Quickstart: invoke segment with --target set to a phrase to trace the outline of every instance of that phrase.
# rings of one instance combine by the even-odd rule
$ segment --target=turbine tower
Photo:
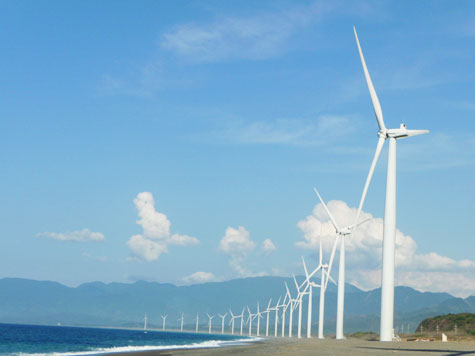
[[[214,314],[213,316],[210,316],[207,312],[208,319],[209,319],[208,323],[209,329],[209,334],[211,333],[212,323],[212,319],[214,318]]]
[[[177,319],[180,321],[181,321],[180,331],[183,332],[183,327],[184,317],[184,313],[182,313],[181,318]]]
[[[262,313],[264,312],[260,312],[259,307],[259,302],[257,302],[257,311],[256,315],[257,319],[257,330],[256,335],[259,336],[260,336],[260,320],[262,317]]]
[[[316,287],[320,287],[320,285],[315,283],[310,280],[311,276],[317,272],[321,267],[320,265],[309,275],[303,256],[302,255],[302,260],[306,278],[307,285],[306,290],[308,287],[308,305],[307,326],[307,338],[311,338],[311,327],[312,315],[313,293],[313,288]]]
[[[278,318],[279,320],[278,312],[279,308],[281,305],[279,304],[281,299],[281,297],[280,296],[275,306],[269,309],[271,310],[275,310],[275,325],[274,336],[277,337],[278,331]]]
[[[235,318],[240,317],[237,315],[235,316],[232,312],[232,311],[233,310],[229,309],[229,314],[230,312],[231,319],[229,323],[231,326],[231,332],[232,336],[234,334]]]
[[[163,315],[161,316],[162,320],[162,331],[165,331],[166,321],[167,315],[163,316]]]
[[[355,224],[342,228],[339,227],[327,206],[316,188],[314,190],[325,210],[332,224],[336,231],[337,235],[336,242],[340,239],[340,248],[339,271],[338,283],[337,304],[337,312],[336,335],[336,339],[344,339],[343,326],[344,307],[345,273],[345,236],[349,235],[354,227],[362,224],[369,220],[368,219],[360,223]]]
[[[225,319],[227,315],[227,313],[223,314],[225,315],[219,314],[218,314],[220,318],[221,316],[222,322],[222,328],[221,333],[224,334],[224,327]]]
[[[357,214],[356,223],[357,223],[374,170],[376,164],[385,141],[389,138],[388,165],[387,170],[386,193],[385,209],[383,233],[382,266],[381,314],[380,335],[380,341],[392,341],[393,337],[394,301],[394,286],[395,252],[396,214],[396,141],[399,139],[428,133],[428,130],[408,130],[403,122],[398,129],[387,129],[384,122],[382,110],[369,73],[365,61],[355,27],[354,33],[362,65],[377,121],[379,128],[378,135],[379,137],[375,153],[365,185]]]
[[[196,319],[195,332],[198,333],[199,323],[199,313],[196,314]]]
[[[243,335],[243,331],[244,319],[244,314],[245,308],[243,308],[242,311],[241,315],[237,316],[241,319],[240,328],[240,335]]]
[[[268,336],[269,330],[269,322],[270,312],[271,308],[270,307],[272,299],[270,299],[266,310],[262,313],[266,313],[266,337]]]

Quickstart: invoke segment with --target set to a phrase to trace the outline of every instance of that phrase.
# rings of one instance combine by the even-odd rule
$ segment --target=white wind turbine
[[[239,317],[238,316],[233,314],[231,309],[229,309],[230,317],[231,317],[230,321],[228,325],[231,325],[231,333],[233,336],[234,332],[235,318]]]
[[[264,312],[260,312],[259,306],[259,302],[257,302],[257,311],[256,315],[257,319],[257,330],[256,335],[259,336],[260,336],[260,320],[262,317],[262,313]]]
[[[280,306],[279,302],[280,303],[281,298],[280,296],[275,306],[270,308],[270,310],[274,310],[275,312],[275,323],[274,328],[275,326],[274,335],[276,337],[277,337],[278,331],[278,318],[279,320],[278,311]]]
[[[180,321],[181,321],[180,331],[183,332],[183,327],[184,317],[184,313],[182,313],[181,318],[177,319]]]
[[[306,280],[299,286],[295,277],[295,275],[293,275],[294,282],[298,293],[297,298],[296,304],[294,305],[294,309],[299,308],[298,317],[298,326],[297,337],[301,339],[301,335],[302,315],[302,306],[303,296],[308,294],[307,290],[308,286],[303,290],[300,290],[303,288],[307,281]]]
[[[291,299],[289,291],[287,287],[286,292],[282,305],[280,305],[282,308],[282,317],[281,336],[284,337],[285,335],[285,329],[286,311],[290,304],[290,299]]]
[[[311,329],[312,315],[313,293],[313,288],[316,287],[320,287],[320,285],[310,280],[310,279],[321,267],[321,265],[317,266],[317,267],[309,276],[308,271],[303,257],[302,255],[302,260],[305,273],[306,277],[306,281],[304,281],[307,282],[306,290],[308,287],[308,304],[307,325],[307,338],[311,338]]]
[[[211,333],[212,325],[212,320],[214,317],[214,315],[212,316],[207,313],[208,319],[209,319],[208,323],[209,329],[209,333]]]
[[[249,308],[250,307],[247,307],[248,311],[248,318],[247,322],[249,326],[249,336],[253,335],[252,334],[252,324],[254,317],[258,314],[252,314]]]
[[[143,326],[144,333],[148,333],[146,332],[147,326],[147,314],[145,314],[144,319],[144,328]]]
[[[199,313],[196,314],[196,319],[195,332],[198,333],[199,323]]]
[[[222,328],[221,333],[224,334],[224,327],[225,319],[227,315],[227,313],[223,314],[225,315],[219,314],[218,314],[219,316],[222,320]]]
[[[329,280],[336,284],[332,277],[330,275],[332,265],[337,245],[337,240],[334,242],[330,259],[329,264],[323,264],[323,259],[321,237],[320,239],[320,243],[319,264],[316,269],[312,271],[309,275],[304,260],[304,269],[306,273],[307,277],[304,283],[308,283],[306,289],[318,286],[309,280],[317,271],[321,270],[320,291],[319,318],[318,338],[323,339],[324,314],[325,294],[327,285]],[[309,299],[308,322],[311,326],[311,319],[312,305]],[[307,337],[310,337],[309,331],[310,329],[308,326],[307,331]],[[313,296],[312,295],[309,290],[309,298]]]
[[[162,321],[162,331],[165,331],[166,321],[167,315],[164,315],[166,316],[161,315]]]
[[[289,313],[289,337],[292,337],[293,325],[293,317],[294,303],[298,301],[298,295],[297,293],[297,298],[291,298],[290,292],[288,288],[286,281],[285,283],[286,289],[289,296],[289,302],[290,306]]]
[[[244,334],[243,333],[244,317],[245,308],[244,309],[243,307],[242,312],[238,317],[241,319],[240,328],[240,335]]]
[[[428,130],[408,130],[403,122],[398,129],[387,129],[384,122],[382,110],[369,73],[365,61],[355,27],[354,32],[362,65],[377,121],[379,128],[378,135],[379,137],[374,157],[365,184],[357,215],[356,222],[357,223],[373,173],[381,151],[385,141],[389,138],[388,165],[387,170],[386,193],[385,210],[383,234],[382,273],[381,307],[380,341],[392,341],[393,337],[394,301],[394,286],[395,252],[396,216],[396,143],[397,139],[409,137],[428,133]]]
[[[339,238],[340,240],[340,248],[339,271],[338,282],[337,305],[336,339],[344,339],[343,327],[344,305],[345,281],[345,236],[350,234],[353,228],[364,223],[369,220],[369,219],[357,224],[353,224],[349,226],[342,228],[339,227],[327,206],[316,188],[314,190],[325,210],[332,224],[336,231],[337,235],[335,243],[336,245]]]
[[[269,322],[270,312],[271,308],[270,307],[272,299],[270,299],[266,310],[262,313],[266,313],[266,336],[268,336],[269,330]]]

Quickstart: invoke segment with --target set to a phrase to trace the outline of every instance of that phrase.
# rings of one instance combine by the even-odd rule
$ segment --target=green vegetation
[[[428,318],[421,322],[417,328],[417,332],[421,332],[421,326],[422,328],[422,332],[452,332],[460,334],[464,334],[475,335],[475,314],[469,313],[462,313],[458,314],[449,314]]]
[[[361,339],[369,341],[375,341],[379,340],[379,334],[378,334],[374,332],[356,332],[354,333],[349,335],[350,338],[354,338]]]

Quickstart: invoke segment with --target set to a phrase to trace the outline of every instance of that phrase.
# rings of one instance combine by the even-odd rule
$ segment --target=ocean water
[[[184,348],[221,347],[252,342],[254,339],[236,335],[230,335],[152,331],[134,330],[56,326],[45,326],[10,324],[0,324],[0,356],[11,356],[15,355],[24,356],[66,356],[104,354],[106,353]]]

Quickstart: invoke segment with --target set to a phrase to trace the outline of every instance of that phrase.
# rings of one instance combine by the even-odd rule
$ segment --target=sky
[[[377,126],[353,35],[355,25],[388,127],[397,128],[403,121],[409,129],[429,129],[430,134],[397,141],[397,220],[396,283],[424,291],[447,292],[463,297],[475,294],[475,234],[471,228],[475,197],[475,3],[471,1],[258,1],[39,1],[1,1],[0,112],[0,276],[50,280],[73,286],[92,281],[115,282],[154,281],[179,285],[253,276],[303,274],[301,255],[310,267],[316,267],[320,240],[324,247],[324,261],[328,259],[336,235],[312,188],[317,187],[340,225],[352,224],[377,141]],[[387,154],[385,145],[361,215],[369,220],[347,244],[347,281],[365,289],[379,288]]]

